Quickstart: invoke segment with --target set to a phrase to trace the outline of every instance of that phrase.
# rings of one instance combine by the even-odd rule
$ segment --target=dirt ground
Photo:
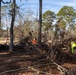
[[[60,71],[58,70],[56,65],[53,64],[50,60],[46,58],[46,55],[26,55],[26,53],[19,53],[15,54],[17,53],[12,53],[10,54],[9,52],[7,53],[8,52],[4,53],[4,52],[0,54],[0,75],[62,75]],[[76,63],[70,63],[72,62],[66,63],[67,62],[63,63],[60,63],[60,65],[67,69],[74,70],[76,69]]]
[[[14,50],[10,53],[9,50],[9,46],[7,45],[0,45],[0,75],[71,75],[76,75],[76,54],[72,54],[68,52],[58,52],[57,56],[56,56],[55,60],[52,61],[53,58],[54,60],[54,56],[53,55],[52,60],[50,55],[51,54],[47,53],[49,48],[45,45],[45,47],[43,44],[41,48],[37,46],[35,46],[28,44],[28,45],[24,43],[20,43],[20,44],[14,46]],[[70,72],[72,73],[68,73],[66,74],[66,72]],[[59,46],[58,47],[59,49]]]
[[[0,75],[11,75],[9,74],[14,75],[62,75],[60,71],[61,70],[58,70],[57,66],[53,64],[50,60],[49,58],[48,60],[46,55],[37,54],[39,55],[35,54],[31,55],[32,54],[27,54],[24,52],[20,53],[16,52],[18,53],[14,52],[13,53],[5,52],[1,52],[0,55]],[[58,62],[60,65],[67,69],[71,70],[75,70],[76,68],[76,63],[74,63],[70,61],[71,62]]]
[[[0,75],[9,75],[10,74],[15,75],[13,74],[20,75],[38,75],[36,74],[41,75],[51,75],[49,74],[56,75],[60,75],[58,74],[59,72],[56,68],[56,66],[51,63],[49,59],[48,58],[47,60],[45,55],[27,55],[24,53],[15,54],[13,53],[14,54],[5,53],[1,53],[0,56]]]

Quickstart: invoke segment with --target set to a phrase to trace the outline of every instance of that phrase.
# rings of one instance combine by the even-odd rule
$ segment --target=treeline
[[[70,36],[68,35],[73,36],[75,36],[76,28],[76,19],[75,21],[76,17],[76,12],[74,8],[69,6],[63,6],[59,11],[57,14],[54,12],[50,10],[45,11],[42,15],[42,36],[45,36],[45,39],[59,38],[63,38],[65,36]],[[14,37],[19,38],[17,37],[21,38],[19,37],[24,36],[24,37],[28,36],[29,31],[30,33],[31,31],[34,37],[38,37],[38,33],[39,21],[37,18],[38,17],[33,17],[32,11],[33,12],[31,8],[31,10],[29,9],[27,10],[28,14],[22,15],[20,17],[19,13],[21,13],[17,11],[21,10],[17,8],[19,7],[16,5],[16,20],[14,28]],[[3,19],[2,20],[2,28],[1,26],[2,30],[1,32],[2,34],[0,36],[3,37],[1,36],[6,37],[8,35],[9,37],[9,27],[11,26],[7,25],[6,27],[8,27],[8,32],[7,29],[5,30],[3,30],[4,24],[4,18],[5,20],[7,19],[9,20],[11,16],[9,18],[8,16],[9,14],[8,13],[12,14],[10,13],[12,12],[7,11],[9,12],[5,13],[3,12],[8,10],[7,6],[2,6],[2,13],[5,14],[5,15],[2,15]],[[12,4],[11,3],[9,6],[9,9],[13,9],[11,8]],[[7,24],[10,24],[10,22],[8,23],[7,21]],[[6,14],[6,16],[7,18],[4,17],[5,16]]]

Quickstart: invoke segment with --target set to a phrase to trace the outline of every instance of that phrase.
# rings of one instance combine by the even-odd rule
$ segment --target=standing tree
[[[42,0],[39,0],[39,24],[38,37],[38,43],[41,44],[41,34],[42,30],[41,32],[42,24]]]
[[[9,2],[5,2],[2,0],[0,0],[0,32],[1,30],[1,1],[3,4],[7,4],[11,3],[11,0]]]
[[[10,52],[13,51],[13,45],[14,47],[13,40],[14,37],[13,32],[14,24],[15,20],[16,12],[19,14],[17,11],[17,7],[18,9],[19,7],[18,8],[16,4],[16,0],[13,0],[12,7],[12,11],[11,9],[12,14],[11,12],[12,17],[10,30]]]
[[[66,28],[68,26],[70,30],[71,27],[71,30],[74,24],[75,26],[74,21],[76,18],[76,13],[75,9],[72,8],[74,7],[64,6],[65,7],[61,8],[57,14],[57,15],[60,19],[62,16],[62,18],[66,23]]]
[[[61,38],[62,36],[62,39],[64,35],[63,32],[65,31],[66,27],[66,23],[61,16],[59,19],[58,17],[58,20],[55,25],[55,37],[56,39],[60,37]]]
[[[8,10],[7,12],[8,6],[9,5],[4,5],[0,8],[2,8],[1,11],[2,17],[1,15],[2,19],[1,18],[2,22],[1,22],[3,27],[6,27],[6,35],[5,35],[8,40],[8,38],[9,26],[8,26],[10,22],[8,22],[10,19],[8,13],[7,15]],[[5,21],[4,22],[4,20],[5,20]]]
[[[9,22],[9,19],[11,19],[13,8],[13,3],[12,3],[8,5],[3,5],[2,8],[2,17],[4,18],[1,18],[5,20],[5,16],[6,17],[6,21],[8,20]],[[23,18],[22,15],[23,15],[21,11],[21,7],[20,9],[21,6],[18,6],[16,3],[15,6],[15,12],[16,20],[16,22],[18,18],[18,20]],[[8,34],[8,24],[7,26],[8,22],[7,22],[7,23],[3,25],[3,26],[6,25],[7,27],[7,34]],[[7,35],[7,36],[8,36],[8,35]]]
[[[46,38],[48,33],[48,32],[53,30],[53,24],[55,17],[55,13],[49,10],[47,10],[44,14],[43,12],[42,19],[43,20],[42,23],[43,29],[46,33]]]
[[[0,32],[1,30],[1,1],[3,0],[0,0]]]
[[[13,49],[13,29],[15,18],[15,10],[16,0],[13,0],[13,5],[12,12],[11,16],[12,15],[11,25],[10,30],[10,53]]]

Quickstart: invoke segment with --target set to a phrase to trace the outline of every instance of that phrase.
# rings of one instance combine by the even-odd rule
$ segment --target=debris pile
[[[17,75],[21,75],[23,74],[28,75],[26,74],[31,75],[76,75],[75,70],[76,72],[76,67],[73,68],[69,67],[67,69],[67,66],[63,66],[63,62],[64,63],[76,64],[76,54],[72,54],[68,51],[67,50],[63,50],[64,46],[63,45],[64,42],[66,44],[64,45],[68,45],[67,42],[69,41],[65,40],[63,41],[65,42],[60,41],[52,42],[55,43],[50,45],[52,46],[48,46],[46,43],[42,43],[41,46],[41,48],[38,44],[34,45],[30,43],[28,38],[25,38],[21,40],[16,44],[14,45],[14,49],[12,53],[2,54],[0,56],[0,75],[10,75],[8,74],[15,75],[13,74]],[[8,48],[4,49],[5,50],[9,48],[9,46],[1,45],[0,48],[2,50],[4,50],[2,49],[6,47]],[[65,46],[66,47],[68,46]]]

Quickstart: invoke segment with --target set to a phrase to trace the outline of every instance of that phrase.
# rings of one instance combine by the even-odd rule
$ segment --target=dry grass
[[[5,39],[7,38],[4,38],[0,37],[0,44],[5,44]],[[8,38],[7,42],[9,45],[10,40]]]
[[[4,38],[0,37],[0,44],[5,44],[5,39],[7,38]],[[10,39],[8,37],[7,44],[11,43],[10,42]],[[14,42],[18,42],[18,38],[14,40]]]

